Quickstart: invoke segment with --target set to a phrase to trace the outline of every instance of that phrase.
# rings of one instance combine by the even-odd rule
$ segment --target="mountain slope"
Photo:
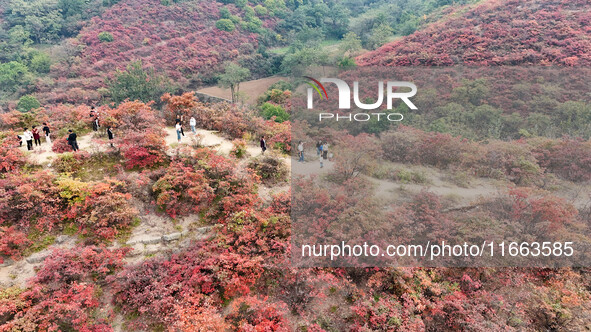
[[[585,0],[489,0],[461,14],[453,13],[425,29],[358,57],[356,62],[362,66],[376,65],[395,66],[422,65],[437,66],[459,64],[496,65],[591,65],[591,3]]]

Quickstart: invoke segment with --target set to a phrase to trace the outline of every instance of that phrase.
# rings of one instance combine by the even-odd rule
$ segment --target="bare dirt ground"
[[[247,81],[240,84],[240,93],[246,96],[244,103],[250,105],[255,104],[258,97],[264,93],[270,86],[278,81],[283,80],[287,80],[287,78],[278,76],[271,77],[255,80]],[[207,94],[216,97],[227,99],[231,99],[231,94],[230,89],[226,89],[215,86],[197,90],[197,92]]]
[[[41,165],[52,162],[58,154],[52,151],[50,146],[43,137],[41,146],[34,146],[32,151],[27,150],[26,143],[21,148],[21,149],[29,159],[33,162]],[[95,137],[94,133],[90,133],[85,135],[79,136],[77,142],[81,151],[86,151],[91,153],[100,151],[106,148],[100,145],[98,139],[94,138]]]

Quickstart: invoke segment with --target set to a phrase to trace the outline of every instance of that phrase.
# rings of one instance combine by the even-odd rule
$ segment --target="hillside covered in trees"
[[[591,43],[587,37],[591,30],[591,16],[588,2],[583,0],[579,1],[554,0],[524,1],[485,1],[465,10],[453,12],[425,29],[412,35],[387,44],[375,51],[364,54],[357,58],[359,65],[412,66],[447,66],[456,64],[473,65],[529,65],[588,66],[591,62]]]
[[[297,266],[302,249],[293,244],[303,239],[343,241],[350,245],[392,234],[391,242],[457,240],[534,241],[540,233],[554,241],[574,239],[581,248],[591,248],[591,87],[588,83],[591,60],[591,3],[583,0],[0,0],[0,331],[581,331],[591,329],[591,272],[588,264],[570,264],[569,259],[547,259],[545,266],[500,259],[489,265],[451,264],[385,264],[378,258],[370,264],[333,264],[327,257],[318,265]],[[404,122],[317,122],[319,111],[346,115],[348,110],[337,110],[336,86],[326,83],[328,99],[315,100],[315,110],[307,109],[303,75],[336,77],[359,84],[359,98],[366,104],[376,100],[376,81],[409,80],[417,84],[416,111],[397,101],[391,110],[382,105],[375,111],[402,114]],[[230,97],[204,96],[194,90],[215,87]],[[244,99],[247,83],[264,92]],[[34,142],[22,128],[38,129],[39,143]],[[274,79],[263,87],[258,78]],[[72,132],[80,149],[73,151]]]

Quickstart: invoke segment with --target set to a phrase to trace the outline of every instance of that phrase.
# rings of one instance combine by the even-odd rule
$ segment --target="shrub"
[[[74,173],[80,170],[83,164],[90,158],[89,154],[85,152],[79,153],[64,153],[58,156],[57,158],[53,163],[53,168],[59,173]]]
[[[220,30],[230,32],[234,31],[235,27],[233,22],[229,19],[221,19],[217,21],[215,25]]]
[[[273,120],[280,123],[289,120],[289,115],[282,106],[271,104],[273,103],[265,102],[261,107],[262,113],[264,118],[268,120]]]
[[[246,143],[244,140],[240,139],[236,139],[232,141],[233,146],[231,152],[230,150],[230,154],[239,159],[244,157],[245,156],[247,152],[246,147]]]
[[[52,147],[52,151],[56,153],[72,152],[72,148],[68,143],[67,138],[58,138],[53,140]]]
[[[591,179],[591,143],[580,139],[565,138],[556,141],[548,140],[537,141],[535,140],[530,140],[534,146],[533,153],[539,161],[541,166],[563,178],[572,181],[585,181]]]
[[[69,207],[65,217],[77,223],[79,233],[87,238],[90,242],[111,241],[122,231],[128,228],[134,223],[137,213],[130,203],[131,195],[122,191],[123,183],[108,179],[104,182],[94,183],[87,183],[67,178],[63,178],[58,181],[60,189],[60,196]]]
[[[169,259],[160,258],[147,260],[137,265],[131,265],[117,275],[113,282],[114,302],[124,314],[138,317],[131,323],[135,327],[152,330],[148,327],[170,326],[178,320],[174,312],[179,312],[178,305],[184,299],[197,299],[205,295],[213,301],[212,305],[221,305],[224,300],[241,295],[246,295],[250,292],[250,288],[260,277],[262,271],[260,258],[243,256],[223,250],[215,245],[209,246],[204,243],[197,243],[191,247],[173,255]]]
[[[92,331],[111,331],[111,316],[103,311],[98,310],[101,306],[99,301],[100,287],[96,284],[102,284],[108,274],[112,274],[123,266],[123,258],[128,249],[111,250],[93,247],[87,247],[83,249],[56,250],[47,258],[39,272],[29,283],[27,289],[18,289],[14,288],[0,291],[0,330],[7,331],[40,331],[63,330]]]
[[[22,112],[27,112],[33,109],[38,109],[41,105],[37,98],[31,95],[25,95],[20,98],[17,105],[17,109]]]
[[[100,42],[112,42],[114,39],[113,35],[109,32],[105,31],[98,33],[98,38]]]
[[[167,147],[164,139],[165,135],[163,128],[164,124],[162,120],[151,107],[151,103],[146,104],[139,101],[127,101],[122,103],[116,108],[107,110],[107,117],[104,121],[106,125],[110,125],[116,128],[117,134],[113,142],[119,148],[125,159],[125,165],[127,169],[142,168],[151,168],[162,164],[168,160],[166,153]]]
[[[226,320],[231,322],[234,330],[241,331],[251,330],[255,329],[271,331],[285,331],[289,330],[289,323],[285,316],[288,311],[286,303],[270,303],[267,298],[259,298],[251,296],[246,296],[235,300],[232,304],[229,315]]]
[[[256,5],[254,8],[255,11],[258,16],[263,16],[267,15],[268,11],[265,7],[259,4],[260,5]]]
[[[156,204],[173,218],[179,215],[188,215],[190,212],[197,213],[210,204],[215,196],[214,189],[210,187],[204,170],[197,170],[191,166],[185,165],[180,162],[172,162],[165,173],[153,186],[153,191],[156,198]]]
[[[274,183],[287,180],[286,178],[288,171],[286,166],[281,159],[274,156],[268,155],[264,155],[251,160],[248,166],[251,169],[264,181],[270,183]]]
[[[38,73],[49,73],[51,64],[51,58],[45,53],[39,53],[34,55],[29,66],[29,68]]]
[[[0,179],[0,199],[0,223],[4,226],[16,226],[18,230],[27,230],[33,227],[41,232],[46,231],[50,231],[59,222],[63,212],[59,203],[58,190],[54,183],[54,178],[52,174],[48,172],[42,171],[29,174],[9,173]]]
[[[0,227],[0,264],[4,263],[3,256],[9,257],[15,260],[21,259],[21,254],[28,246],[32,244],[30,240],[27,239],[26,235],[22,232],[18,231],[14,225],[10,227]]]
[[[16,133],[12,132],[9,132],[0,134],[0,173],[13,172],[19,170],[25,164],[26,160],[25,156],[22,152],[18,147],[19,143]]]

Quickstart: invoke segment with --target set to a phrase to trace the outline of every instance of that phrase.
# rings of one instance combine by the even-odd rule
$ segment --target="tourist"
[[[191,117],[190,120],[190,126],[193,133],[194,134],[196,134],[196,119],[193,117]]]
[[[32,131],[35,146],[41,146],[41,142],[39,129],[36,127],[34,127]]]
[[[181,141],[182,127],[180,121],[176,123],[175,128],[176,130],[178,143],[182,142]]]
[[[304,143],[301,141],[300,140],[298,144],[299,162],[304,162]]]
[[[69,134],[68,139],[67,138],[68,143],[72,148],[74,152],[78,151],[79,149],[77,142],[77,135],[71,130],[72,129],[68,130]]]
[[[27,144],[27,149],[29,150],[33,150],[33,134],[27,129],[29,128],[24,128],[23,139]]]
[[[261,136],[260,142],[260,146],[262,151],[263,156],[264,154],[267,149],[266,140],[265,141],[265,136]]]
[[[46,142],[49,144],[51,144],[50,133],[50,129],[47,123],[43,123],[44,126],[42,130],[43,130],[44,133],[46,138]]]
[[[114,147],[113,142],[112,144],[112,140],[114,139],[113,131],[112,133],[112,129],[109,125],[107,128],[107,133],[111,148],[112,147]]]

